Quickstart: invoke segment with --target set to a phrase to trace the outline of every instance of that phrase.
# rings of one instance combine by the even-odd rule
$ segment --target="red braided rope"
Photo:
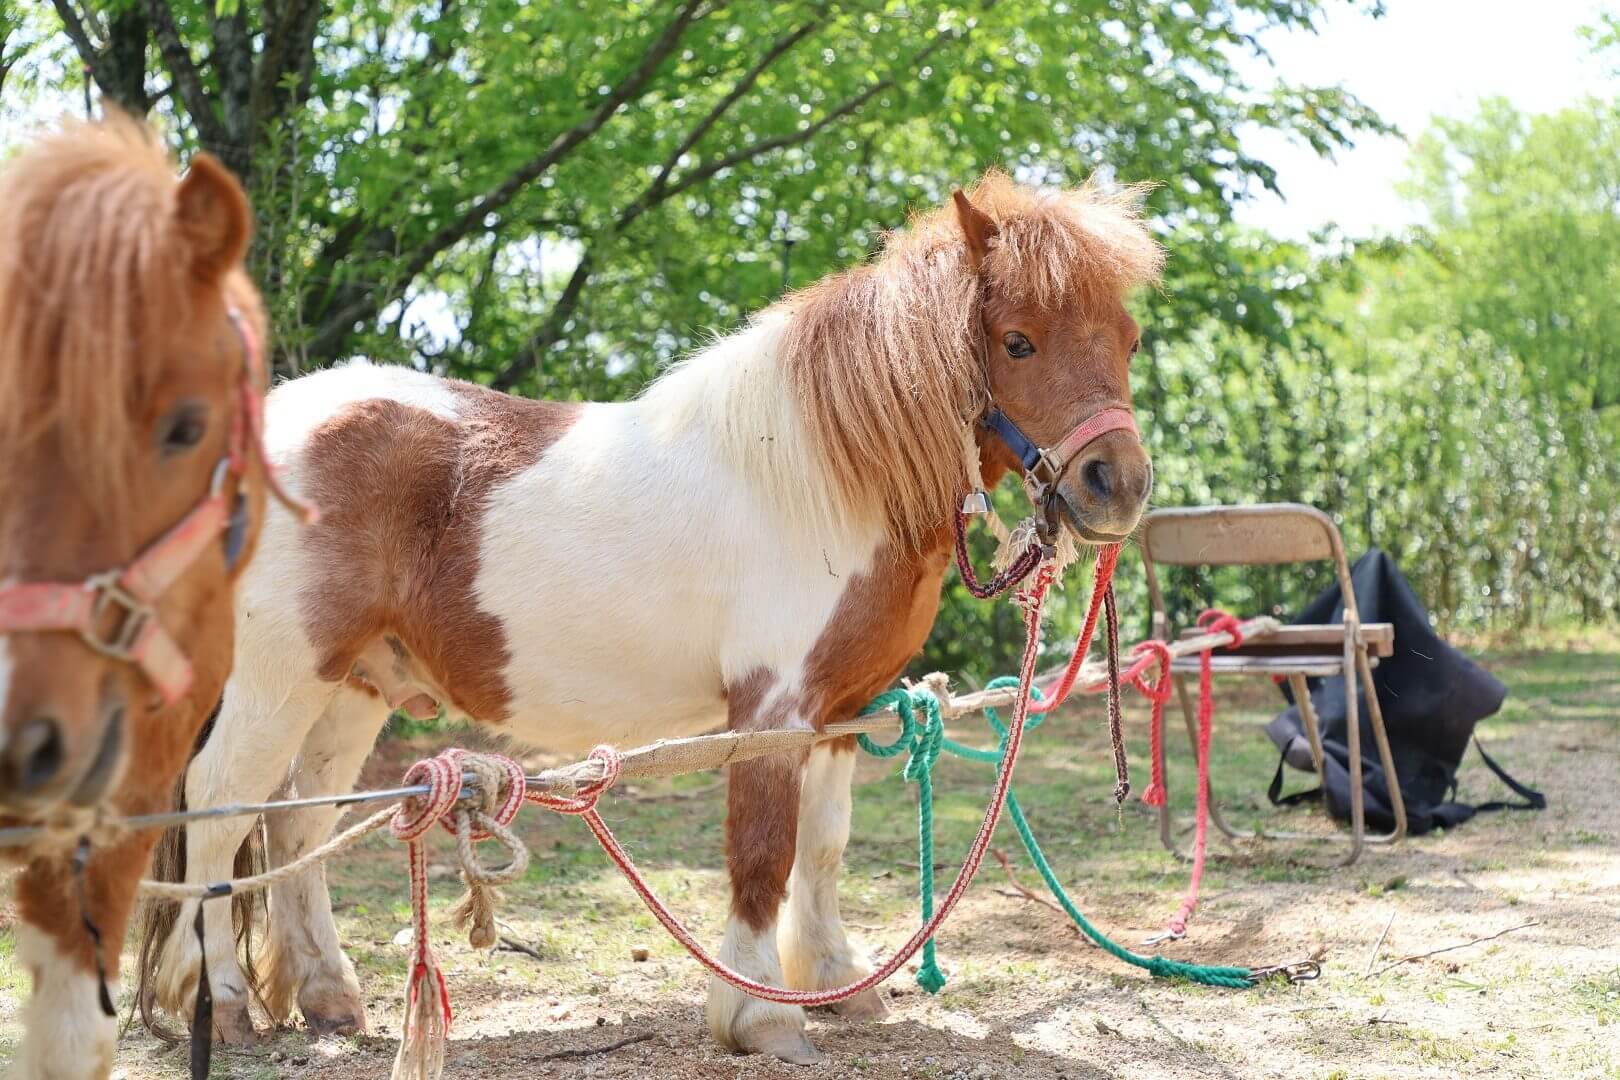
[[[1028,705],[1031,714],[1044,714],[1060,706],[1072,690],[1090,647],[1097,625],[1106,589],[1095,585],[1085,620],[1066,668],[1053,688],[1041,701]],[[1120,544],[1100,546],[1095,571],[1095,581],[1111,584],[1120,549]],[[1098,683],[1099,688],[1108,684]]]
[[[1030,695],[1039,648],[1041,610],[1055,575],[1051,565],[1042,565],[1029,589],[1018,596],[1023,605],[1026,639],[1020,669],[1021,691],[991,800],[956,879],[934,913],[889,960],[859,981],[827,990],[793,990],[765,985],[733,970],[708,953],[652,889],[595,808],[601,794],[615,783],[621,770],[618,751],[606,746],[593,749],[591,757],[604,762],[603,777],[569,797],[524,790],[519,780],[513,786],[520,799],[560,813],[579,816],[658,921],[701,964],[719,978],[753,996],[780,1003],[813,1006],[829,1004],[859,994],[888,978],[911,958],[935,934],[969,887],[993,838],[1021,750],[1025,726],[1032,704]],[[451,812],[461,791],[460,750],[416,763],[406,774],[406,783],[429,783],[430,793],[403,806],[393,826],[394,835],[408,842],[410,848],[415,952],[408,997],[413,1003],[424,979],[434,978],[444,996],[444,981],[428,947],[425,858],[421,839],[431,825]],[[1093,617],[1111,583],[1114,559],[1099,559],[1093,590]],[[445,994],[444,1016],[447,1027],[451,1011]]]
[[[1020,670],[1021,694],[1008,735],[1007,746],[992,797],[955,881],[934,913],[885,963],[863,978],[841,987],[823,990],[792,990],[761,983],[733,970],[708,953],[653,891],[593,806],[578,812],[602,847],[660,923],[701,964],[713,974],[751,996],[775,1002],[810,1007],[834,1003],[860,993],[884,981],[908,961],[934,935],[966,891],[982,862],[999,819],[1020,751],[1039,646],[1040,611],[1054,576],[1051,566],[1041,566],[1028,592],[1019,595],[1025,604],[1026,641]],[[1099,573],[1093,588],[1100,593],[1108,586],[1108,575]]]
[[[1210,753],[1213,713],[1212,659],[1214,649],[1210,647],[1199,653],[1199,697],[1196,747],[1197,761],[1197,790],[1193,862],[1188,891],[1180,907],[1167,923],[1167,932],[1174,937],[1184,936],[1187,923],[1197,906],[1206,855],[1210,793]],[[1232,637],[1231,648],[1242,644],[1241,624],[1236,617],[1216,609],[1206,609],[1197,619],[1198,627],[1209,633],[1226,633]]]
[[[963,584],[974,597],[982,600],[994,597],[1021,581],[1031,573],[1040,562],[1042,557],[1041,545],[1034,541],[1016,558],[1014,562],[987,582],[981,582],[972,566],[966,543],[966,515],[960,512],[955,515],[953,522],[956,561]]]
[[[453,747],[434,757],[417,761],[404,773],[403,785],[426,784],[429,793],[404,801],[389,824],[392,836],[407,843],[412,912],[413,952],[408,984],[404,1035],[408,1039],[417,1001],[430,979],[437,984],[443,1025],[447,1031],[453,1018],[445,978],[432,952],[428,923],[427,872],[425,836],[436,822],[454,835],[456,830],[450,818],[462,794],[463,760],[469,752]],[[524,801],[526,780],[520,763],[498,755],[484,755],[496,759],[507,776],[507,794],[491,816],[501,827],[510,824]],[[491,834],[475,826],[469,831],[473,841],[488,839]]]
[[[1132,655],[1140,657],[1131,667],[1126,675],[1130,682],[1151,704],[1150,739],[1151,779],[1142,796],[1143,804],[1156,807],[1164,806],[1167,796],[1163,766],[1162,725],[1164,707],[1173,691],[1171,672],[1172,657],[1168,645],[1161,641],[1149,640],[1138,643],[1132,650]],[[1145,670],[1150,660],[1159,664],[1157,679],[1151,683],[1146,681]]]

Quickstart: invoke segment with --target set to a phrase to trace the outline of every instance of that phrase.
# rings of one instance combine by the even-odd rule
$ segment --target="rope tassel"
[[[436,822],[454,834],[468,892],[458,907],[457,923],[468,928],[470,945],[479,949],[495,945],[494,907],[499,898],[494,886],[521,876],[528,866],[528,849],[508,828],[525,800],[526,782],[522,767],[508,758],[453,749],[417,763],[404,775],[405,784],[428,784],[429,793],[403,802],[390,823],[390,832],[408,846],[412,910],[413,956],[407,984],[404,1026],[391,1080],[436,1080],[443,1072],[447,1042],[453,1016],[446,981],[430,946],[425,836]],[[473,846],[485,839],[495,839],[510,854],[506,865],[492,869],[482,865]],[[463,773],[470,773],[475,781],[475,801],[462,803]]]
[[[413,958],[406,991],[406,1007],[401,1041],[392,1072],[392,1080],[437,1080],[443,1071],[452,1013],[445,979],[430,946],[427,922],[426,869],[425,846],[419,838],[408,843],[413,913]]]

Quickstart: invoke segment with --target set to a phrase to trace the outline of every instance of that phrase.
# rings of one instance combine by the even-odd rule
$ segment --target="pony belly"
[[[579,698],[539,703],[519,702],[511,719],[499,726],[502,733],[527,746],[553,752],[582,754],[603,743],[624,750],[661,739],[686,737],[705,733],[722,727],[726,718],[724,699],[698,696],[675,696],[659,692],[659,679],[602,685],[601,693],[589,700]]]

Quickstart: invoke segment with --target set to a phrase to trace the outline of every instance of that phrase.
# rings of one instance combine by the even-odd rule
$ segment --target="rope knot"
[[[1234,615],[1217,608],[1210,608],[1201,612],[1196,621],[1197,626],[1209,633],[1226,633],[1233,639],[1228,648],[1239,648],[1243,643],[1242,622]]]
[[[602,776],[580,785],[572,795],[560,795],[543,792],[529,792],[526,796],[528,801],[558,813],[577,816],[587,814],[594,810],[601,795],[617,783],[622,769],[622,758],[614,747],[600,744],[589,753],[589,760],[601,762]]]
[[[1021,589],[1014,594],[1014,602],[1028,610],[1041,604],[1047,591],[1055,579],[1055,568],[1053,562],[1048,559],[1041,562],[1028,588]]]
[[[454,809],[461,795],[463,773],[456,750],[448,750],[436,756],[417,761],[404,773],[403,782],[406,786],[427,785],[428,793],[403,800],[390,823],[390,832],[396,839],[409,843],[418,840],[436,823],[440,822]]]
[[[1168,645],[1160,640],[1145,640],[1132,647],[1131,656],[1151,656],[1158,664],[1157,678],[1151,683],[1147,680],[1145,667],[1132,673],[1130,680],[1132,685],[1151,702],[1162,704],[1167,702],[1173,691],[1170,673],[1173,657]]]
[[[513,821],[524,800],[526,783],[523,769],[516,761],[501,755],[476,753],[453,747],[433,757],[417,761],[403,776],[404,785],[427,785],[429,792],[404,800],[389,826],[394,838],[408,842],[421,838],[436,822],[453,835],[459,835],[463,816],[472,818],[471,839],[479,842],[497,835],[487,826],[491,822],[503,828]],[[469,773],[473,781],[470,787],[464,784]]]

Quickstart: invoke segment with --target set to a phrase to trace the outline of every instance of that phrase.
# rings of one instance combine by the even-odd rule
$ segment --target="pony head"
[[[264,338],[264,312],[241,267],[251,230],[251,212],[241,187],[218,161],[199,153],[181,180],[160,144],[137,122],[116,116],[101,124],[72,123],[26,150],[0,172],[0,496],[0,593],[29,600],[27,585],[39,583],[50,604],[84,604],[96,579],[121,584],[118,575],[191,514],[210,491],[233,501],[237,521],[261,519],[262,486],[239,490],[224,468],[258,385],[245,395],[244,348],[249,337]],[[206,713],[223,681],[231,653],[230,576],[254,538],[242,526],[221,535],[218,516],[208,522],[210,538],[182,565],[152,568],[166,582],[145,613],[132,612],[120,601],[92,606],[88,632],[17,630],[40,615],[14,608],[0,643],[0,811],[36,820],[63,806],[93,806],[121,783],[188,749],[196,725],[149,723],[184,691],[155,684],[147,669],[98,646],[133,639],[137,614],[157,621],[197,678],[184,680]]]
[[[990,400],[1022,432],[1038,448],[1058,448],[1059,456],[1049,463],[1056,507],[1079,538],[1092,543],[1118,542],[1135,528],[1152,489],[1152,465],[1130,418],[1129,362],[1140,346],[1140,329],[1123,304],[1131,287],[1157,278],[1162,252],[1137,220],[1138,188],[1107,196],[1094,187],[1042,195],[991,173],[970,195],[954,192],[954,210],[970,263],[983,283],[977,325]],[[996,466],[1012,469],[1025,467],[1005,437],[985,441],[984,448]],[[1088,438],[1088,422],[1111,413],[1125,422]]]
[[[1164,255],[1139,217],[1144,188],[1042,190],[991,171],[970,189],[890,235],[879,257],[788,297],[784,348],[803,413],[845,503],[880,518],[895,541],[914,546],[936,536],[984,471],[990,479],[1025,463],[982,423],[995,408],[1036,446],[1056,451],[1073,447],[1050,472],[1051,504],[1082,541],[1116,541],[1134,529],[1151,489],[1151,464],[1129,419],[1093,439],[1086,423],[1100,416],[1129,417],[1129,361],[1139,345],[1139,329],[1124,307],[1130,291],[1157,279]]]

